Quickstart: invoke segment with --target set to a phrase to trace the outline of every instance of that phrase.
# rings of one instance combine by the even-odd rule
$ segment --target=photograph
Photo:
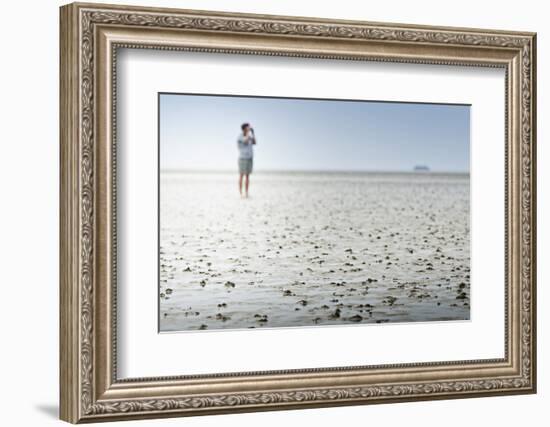
[[[159,194],[159,249],[159,332],[235,329],[299,327],[470,320],[470,105],[339,99],[289,98],[207,94],[158,93]]]
[[[38,304],[58,312],[52,322],[60,345],[30,378],[56,392],[53,401],[39,401],[35,413],[62,420],[73,424],[149,419],[151,424],[170,417],[270,417],[269,411],[315,414],[315,407],[343,411],[345,406],[397,404],[377,418],[388,425],[388,415],[432,400],[445,418],[453,398],[466,406],[468,399],[493,396],[530,402],[527,418],[519,408],[500,414],[504,423],[521,412],[521,423],[534,424],[540,412],[540,388],[538,327],[541,319],[539,280],[537,213],[540,209],[537,131],[538,76],[541,19],[518,22],[517,7],[488,8],[473,16],[468,7],[450,19],[433,7],[415,8],[410,16],[397,16],[395,7],[379,10],[339,7],[336,14],[293,2],[294,8],[230,7],[196,9],[112,4],[74,3],[61,6],[58,13],[31,13],[59,29],[52,49],[42,49],[59,70],[58,84],[43,84],[56,98],[46,113],[58,110],[59,120],[46,120],[60,140],[52,162],[28,154],[28,144],[10,144],[46,165],[58,164],[58,198],[39,192],[58,204],[56,227],[39,227],[57,235],[58,262],[46,262],[59,273],[57,303]],[[26,115],[17,130],[46,132]],[[33,189],[43,181],[29,176],[29,167],[17,165]],[[481,416],[471,406],[463,411],[474,424]],[[29,245],[18,227],[11,227],[24,248]],[[30,197],[27,210],[35,213],[38,199]],[[43,373],[59,374],[51,381],[38,381]],[[20,194],[21,179],[12,179],[15,193]],[[19,283],[23,267],[11,282]],[[13,413],[31,413],[23,406]],[[10,320],[26,317],[11,312]],[[17,256],[28,266],[29,256]]]

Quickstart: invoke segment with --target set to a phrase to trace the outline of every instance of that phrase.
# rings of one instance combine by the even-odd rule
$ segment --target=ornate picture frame
[[[61,199],[60,204],[60,418],[71,423],[285,409],[531,393],[536,392],[536,100],[536,37],[535,33],[345,21],[305,18],[75,3],[61,7],[60,76]],[[475,65],[504,68],[506,75],[506,104],[505,225],[506,258],[505,357],[501,359],[332,368],[173,377],[118,379],[116,352],[116,155],[116,64],[118,48],[195,51],[218,53],[398,62],[416,64]]]

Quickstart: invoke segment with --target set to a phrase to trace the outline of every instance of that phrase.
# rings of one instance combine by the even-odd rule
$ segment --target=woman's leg
[[[248,197],[249,185],[249,174],[246,174],[245,177],[245,197]]]

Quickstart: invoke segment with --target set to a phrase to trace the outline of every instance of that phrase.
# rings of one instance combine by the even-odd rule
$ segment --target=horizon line
[[[377,170],[373,169],[357,170],[318,169],[261,169],[263,170],[254,171],[254,173],[309,173],[313,174],[317,173],[350,174],[372,173],[389,174],[395,173],[412,174],[420,175],[425,174],[444,174],[465,175],[469,175],[471,171],[457,171],[435,170],[417,170]],[[169,168],[165,169],[160,169],[160,173],[178,173],[182,172],[205,173],[238,173],[238,169],[201,169],[179,168]]]

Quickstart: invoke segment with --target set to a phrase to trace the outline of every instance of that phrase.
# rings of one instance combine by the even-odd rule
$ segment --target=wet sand
[[[159,261],[160,331],[204,330],[427,321],[468,320],[470,315],[470,288],[469,175],[420,173],[403,174],[365,173],[256,173],[251,176],[251,198],[239,199],[235,174],[223,173],[161,172],[160,192],[160,257]]]

